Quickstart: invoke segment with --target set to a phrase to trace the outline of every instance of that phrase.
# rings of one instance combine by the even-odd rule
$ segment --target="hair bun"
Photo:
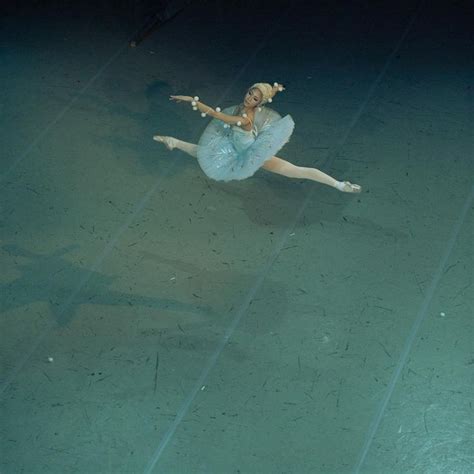
[[[272,100],[272,96],[273,97],[275,93],[272,85],[268,83],[255,83],[249,88],[252,89],[257,89],[261,92],[262,96],[262,104],[273,101]]]

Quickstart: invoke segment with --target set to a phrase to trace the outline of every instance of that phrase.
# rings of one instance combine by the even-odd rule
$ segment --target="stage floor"
[[[430,5],[336,2],[309,7],[305,1],[259,6],[246,2],[203,2],[190,6],[132,50],[127,44],[133,32],[123,17],[103,16],[83,8],[80,14],[6,16],[1,23],[1,233],[0,256],[2,371],[1,393],[2,473],[69,473],[463,473],[472,472],[473,322],[472,251],[473,217],[472,61],[466,9],[461,2],[440,8]],[[311,166],[364,186],[362,194],[346,194],[309,181],[293,180],[262,171],[245,181],[215,182],[205,176],[194,159],[151,140],[156,132],[196,143],[207,122],[186,105],[169,102],[169,94],[197,95],[211,107],[236,104],[254,81],[281,82],[287,87],[271,104],[281,115],[291,114],[296,123],[295,133],[278,155],[298,165]]]

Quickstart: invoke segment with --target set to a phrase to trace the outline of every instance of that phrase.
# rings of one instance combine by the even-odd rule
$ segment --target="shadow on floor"
[[[0,292],[4,296],[1,301],[0,311],[5,312],[40,301],[49,303],[53,315],[58,325],[63,326],[68,325],[74,317],[76,310],[80,305],[87,304],[121,306],[142,306],[157,310],[164,310],[174,312],[182,312],[209,316],[213,314],[210,308],[202,305],[185,303],[163,297],[152,297],[121,292],[109,288],[118,277],[112,277],[90,269],[84,268],[65,259],[64,255],[77,248],[75,245],[64,247],[48,255],[41,255],[22,248],[14,244],[8,244],[1,246],[10,256],[30,259],[28,263],[18,263],[16,269],[21,272],[21,276],[7,283],[0,285]]]

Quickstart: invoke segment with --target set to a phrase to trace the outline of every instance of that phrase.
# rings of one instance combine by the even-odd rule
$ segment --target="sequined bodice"
[[[239,153],[245,150],[249,147],[255,142],[256,136],[256,131],[254,128],[249,131],[244,130],[240,127],[234,126],[232,128],[232,132],[233,144],[235,148]]]

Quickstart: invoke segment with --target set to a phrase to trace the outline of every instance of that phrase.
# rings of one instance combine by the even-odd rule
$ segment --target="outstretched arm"
[[[193,97],[187,96],[177,96],[171,95],[169,100],[173,100],[177,102],[186,102],[195,103],[199,111],[230,125],[245,126],[249,125],[250,121],[247,117],[239,116],[228,115],[216,110],[209,106],[199,101],[200,100],[195,101]]]

